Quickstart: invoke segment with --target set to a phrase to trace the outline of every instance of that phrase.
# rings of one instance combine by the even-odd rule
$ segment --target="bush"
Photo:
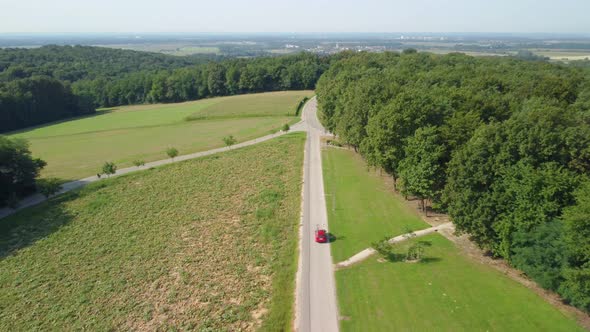
[[[145,161],[141,160],[134,160],[133,163],[134,166],[139,167],[143,166],[145,165]]]
[[[108,176],[112,175],[116,173],[117,167],[113,162],[105,162],[102,168],[102,172]]]
[[[566,249],[563,238],[563,224],[559,221],[552,221],[552,222],[541,224],[529,231],[518,231],[513,234],[513,242],[511,250],[511,261],[514,266],[524,272],[543,287],[549,289],[556,291],[563,279],[561,274],[566,261],[565,253]]]
[[[166,153],[168,156],[169,157],[173,159],[177,156],[178,156],[179,153],[177,149],[173,147],[166,149]]]
[[[35,181],[40,171],[46,164],[43,160],[32,157],[29,148],[28,142],[21,139],[10,139],[0,135],[0,206],[7,205],[15,206],[20,198],[28,194],[33,193],[36,189]]]
[[[230,135],[223,138],[223,142],[227,145],[226,146],[230,147],[235,144],[237,143],[237,139],[232,135]]]
[[[288,132],[290,129],[289,123],[288,125],[287,123],[283,125],[281,129],[284,132]]]
[[[55,178],[50,178],[48,179],[42,179],[38,181],[37,180],[37,185],[38,191],[42,194],[47,198],[57,193],[61,188],[61,184],[59,179]]]

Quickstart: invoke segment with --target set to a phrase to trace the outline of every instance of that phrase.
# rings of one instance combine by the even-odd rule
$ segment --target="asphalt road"
[[[317,103],[314,97],[304,107],[302,114],[302,121],[292,126],[290,131],[306,131],[308,135],[305,147],[303,199],[302,208],[299,269],[297,275],[296,304],[296,312],[295,325],[297,331],[320,331],[325,332],[338,331],[338,311],[336,303],[335,287],[333,266],[329,244],[320,244],[315,242],[314,235],[316,225],[328,229],[323,183],[320,138],[326,131],[317,119]],[[211,150],[184,155],[171,159],[166,159],[147,163],[141,167],[131,167],[119,169],[114,176],[125,174],[167,164],[201,157],[230,150],[224,147]],[[17,209],[0,208],[0,219],[12,214],[19,210],[42,203],[46,198],[40,194],[34,194],[22,200]],[[84,186],[90,183],[101,180],[96,176],[86,178],[65,183],[58,195]],[[253,145],[280,136],[286,133],[280,132],[234,145],[231,149]]]
[[[300,253],[299,269],[297,279],[295,330],[303,332],[312,331],[338,331],[338,311],[336,301],[334,273],[329,243],[324,244],[316,243],[314,233],[317,226],[328,230],[322,168],[320,137],[326,132],[317,118],[317,103],[315,98],[307,103],[303,111],[302,118],[308,134],[306,143],[304,165],[303,209],[301,228]]]

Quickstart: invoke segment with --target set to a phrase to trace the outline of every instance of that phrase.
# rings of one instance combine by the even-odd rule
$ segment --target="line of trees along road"
[[[416,53],[411,50],[403,53],[361,54],[345,58],[332,64],[320,79],[316,88],[322,120],[328,129],[359,151],[370,165],[378,167],[391,174],[402,193],[432,204],[434,208],[448,211],[459,231],[467,233],[482,247],[522,270],[544,287],[559,292],[566,301],[585,310],[590,311],[590,101],[590,75],[585,69],[506,58],[476,58],[459,54],[439,55]]]
[[[71,117],[93,114],[96,108],[132,104],[188,101],[209,97],[247,93],[286,90],[313,89],[319,77],[327,68],[332,58],[303,53],[298,55],[247,59],[219,59],[188,57],[176,57],[152,53],[84,46],[47,46],[35,49],[0,49],[0,133]]]

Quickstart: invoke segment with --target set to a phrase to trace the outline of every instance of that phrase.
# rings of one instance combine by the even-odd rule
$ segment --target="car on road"
[[[315,232],[315,241],[318,243],[324,243],[328,242],[328,234],[326,230],[325,229],[321,229],[318,227]]]

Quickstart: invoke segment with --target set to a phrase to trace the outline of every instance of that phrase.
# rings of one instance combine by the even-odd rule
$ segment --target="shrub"
[[[61,188],[60,180],[56,178],[51,178],[47,179],[42,179],[38,181],[37,182],[37,190],[47,198],[57,193]]]
[[[166,154],[169,155],[167,156],[173,159],[177,156],[178,156],[179,153],[177,149],[173,147],[171,147],[166,150]]]
[[[113,162],[105,162],[102,168],[102,172],[108,176],[109,177],[114,174],[116,173],[117,167]]]

